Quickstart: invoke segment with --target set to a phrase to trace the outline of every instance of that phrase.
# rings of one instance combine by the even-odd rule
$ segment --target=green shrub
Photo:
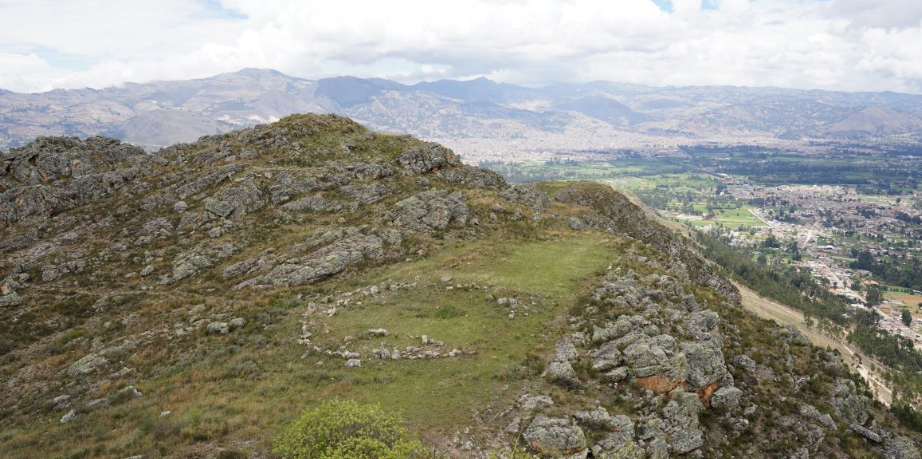
[[[421,443],[411,438],[409,431],[404,428],[398,415],[385,413],[378,405],[361,405],[355,402],[335,399],[324,403],[315,409],[307,411],[289,427],[276,442],[275,454],[284,459],[404,459],[421,457],[425,454]]]

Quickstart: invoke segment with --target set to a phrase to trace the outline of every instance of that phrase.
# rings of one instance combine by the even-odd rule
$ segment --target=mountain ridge
[[[477,139],[524,154],[540,147],[542,138],[555,139],[555,144],[573,144],[573,150],[615,148],[650,149],[652,145],[673,146],[698,142],[797,142],[842,139],[835,125],[862,110],[891,110],[889,116],[870,116],[852,124],[845,138],[861,140],[891,135],[922,133],[922,96],[892,93],[851,93],[764,88],[690,86],[659,88],[611,82],[571,83],[529,88],[482,79],[465,81],[443,80],[407,85],[387,80],[344,77],[307,80],[264,69],[246,69],[195,80],[134,83],[107,89],[56,90],[37,94],[0,93],[0,149],[20,145],[40,135],[108,135],[153,149],[179,142],[190,142],[201,136],[271,122],[296,112],[336,113],[354,118],[373,129],[394,133],[407,132],[427,139],[450,140],[463,155],[476,161],[484,151],[464,151],[473,142],[455,142],[461,139]],[[183,118],[149,115],[158,112],[184,112]],[[521,146],[508,139],[525,139]]]

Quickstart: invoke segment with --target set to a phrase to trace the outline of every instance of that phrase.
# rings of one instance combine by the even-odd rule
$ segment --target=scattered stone
[[[552,406],[555,404],[549,396],[543,395],[524,394],[518,401],[520,408],[526,412],[529,413],[539,408]]]
[[[714,392],[710,399],[710,403],[712,407],[718,410],[726,412],[736,409],[739,405],[742,395],[742,391],[735,387],[723,387]]]
[[[585,223],[580,219],[576,217],[570,217],[567,219],[567,223],[570,228],[577,231],[585,229]]]
[[[822,413],[815,407],[809,404],[805,404],[800,407],[800,414],[811,420],[819,423],[828,429],[835,430],[837,427],[831,416],[828,414]]]
[[[629,377],[629,370],[625,367],[618,367],[604,374],[604,379],[611,382],[615,383],[623,381]]]
[[[879,443],[883,440],[880,435],[858,424],[854,424],[849,426],[849,430],[875,443]]]
[[[567,387],[576,387],[580,385],[579,379],[571,364],[568,362],[553,361],[555,362],[550,363],[545,371],[544,376],[551,382]]]
[[[362,365],[362,361],[359,359],[350,359],[345,362],[345,366],[348,368],[359,367]]]
[[[586,410],[580,411],[574,414],[574,417],[577,422],[584,427],[596,430],[609,430],[615,428],[615,420],[604,407],[597,407],[591,410]]]
[[[231,331],[245,327],[247,323],[246,319],[237,317],[237,318],[232,319],[229,323],[229,328]]]
[[[555,361],[564,362],[575,362],[578,356],[578,352],[572,340],[568,337],[564,337],[557,341],[556,344]]]
[[[76,410],[72,410],[67,413],[60,419],[60,423],[64,424],[73,421],[78,415],[77,411]]]
[[[91,353],[72,364],[66,371],[67,374],[72,376],[89,374],[94,372],[98,368],[110,363],[108,360],[94,353]]]
[[[214,322],[207,325],[206,329],[206,333],[210,335],[219,335],[228,334],[230,331],[230,327],[228,323],[222,322]]]
[[[750,373],[754,373],[757,368],[756,362],[749,357],[745,355],[738,355],[732,360],[732,364]]]
[[[71,405],[70,398],[71,400],[71,396],[66,394],[53,398],[52,403],[55,411],[60,411]]]
[[[116,393],[114,397],[117,400],[127,400],[141,397],[143,394],[133,386],[127,386]]]
[[[8,294],[0,297],[0,307],[7,307],[18,306],[22,305],[22,299],[16,292],[12,292]]]
[[[367,331],[368,335],[372,336],[381,337],[387,337],[389,332],[385,329],[381,328],[376,328],[378,329],[370,329]]]

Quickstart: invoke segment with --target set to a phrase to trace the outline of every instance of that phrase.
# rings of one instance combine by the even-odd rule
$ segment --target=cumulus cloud
[[[345,74],[413,81],[424,79],[489,77],[512,83],[537,85],[560,81],[608,80],[659,85],[723,84],[854,90],[922,91],[922,7],[918,0],[671,0],[669,8],[662,8],[651,0],[390,0],[285,1],[277,0],[137,0],[129,3],[110,0],[76,0],[64,3],[51,0],[9,0],[0,4],[0,15],[9,25],[0,28],[0,87],[21,91],[38,91],[58,87],[101,87],[129,81],[202,77],[247,67],[272,68],[301,77],[314,78]],[[48,52],[85,58],[85,66],[63,68],[47,56]]]

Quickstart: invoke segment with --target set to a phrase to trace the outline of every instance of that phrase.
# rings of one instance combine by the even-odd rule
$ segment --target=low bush
[[[319,407],[307,411],[294,421],[276,441],[275,454],[284,459],[399,459],[422,458],[425,454],[421,443],[413,439],[409,431],[404,428],[399,415],[386,413],[377,405],[362,405],[356,402],[335,399],[323,403]]]

